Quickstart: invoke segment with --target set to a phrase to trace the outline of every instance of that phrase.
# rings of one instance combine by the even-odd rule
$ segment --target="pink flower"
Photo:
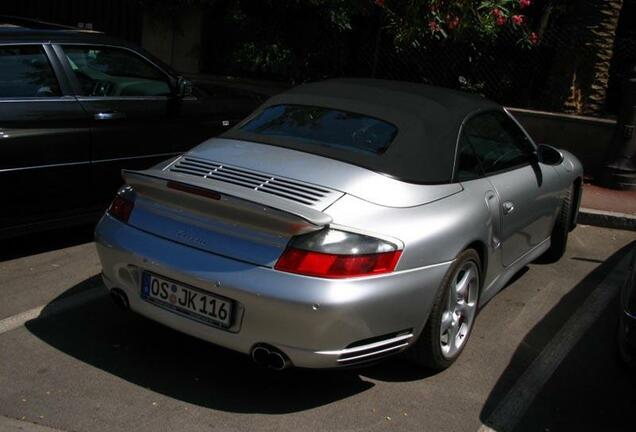
[[[450,30],[454,30],[455,29],[459,26],[460,22],[460,21],[459,17],[452,17],[448,22],[448,27]]]
[[[428,24],[430,29],[433,33],[438,32],[440,29],[439,25],[435,20],[431,20]]]
[[[374,1],[375,5],[376,5],[380,7],[384,7],[385,1],[386,0],[376,0]]]
[[[537,33],[532,31],[528,37],[528,41],[531,45],[535,45],[538,43],[539,39],[539,37]]]
[[[519,0],[519,5],[521,9],[528,7],[532,4],[532,0]]]
[[[511,22],[512,20],[513,24],[518,26],[523,24],[525,21],[525,16],[523,15],[514,15],[511,18]]]
[[[491,11],[491,13],[496,19],[496,25],[501,26],[503,26],[506,22],[506,18],[504,14],[501,9],[496,8]]]

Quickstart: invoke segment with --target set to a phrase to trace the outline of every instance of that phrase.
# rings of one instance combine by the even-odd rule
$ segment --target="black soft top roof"
[[[337,148],[302,143],[286,137],[261,135],[240,130],[242,123],[225,133],[225,137],[258,142],[285,147],[328,157],[361,166],[405,181],[424,184],[451,182],[453,173],[457,135],[463,120],[472,112],[490,109],[501,109],[500,105],[480,97],[452,90],[420,84],[395,81],[368,79],[337,79],[302,85],[270,98],[255,112],[258,113],[270,106],[285,104],[305,105],[331,108],[371,116],[390,122],[399,129],[393,142],[383,154],[364,154]]]

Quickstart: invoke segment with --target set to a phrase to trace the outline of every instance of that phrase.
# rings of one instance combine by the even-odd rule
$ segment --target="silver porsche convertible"
[[[466,345],[479,308],[495,295],[522,267],[538,258],[557,260],[563,255],[569,233],[575,225],[581,192],[582,166],[572,154],[536,143],[504,108],[480,97],[424,85],[390,81],[341,79],[303,85],[271,98],[249,117],[219,137],[208,140],[187,153],[143,171],[123,171],[125,183],[96,228],[96,240],[105,282],[118,304],[182,332],[252,356],[256,363],[279,370],[290,366],[324,368],[364,364],[402,352],[421,366],[442,370],[453,363]]]

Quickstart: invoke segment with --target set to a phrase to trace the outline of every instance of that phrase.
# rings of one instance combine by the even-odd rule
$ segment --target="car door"
[[[121,170],[146,168],[183,151],[184,132],[178,111],[181,101],[175,96],[170,76],[141,54],[129,48],[101,45],[66,44],[54,46],[73,81],[81,105],[88,113],[91,123],[91,186],[98,204],[105,205],[122,183]]]
[[[67,83],[49,46],[41,44],[0,44],[0,182],[3,191],[0,209],[0,235],[19,226],[26,230],[32,224],[45,220],[52,225],[56,219],[80,213],[88,206],[89,148],[89,128],[87,115],[74,97],[70,95]]]
[[[462,130],[465,139],[469,141],[482,166],[483,171],[487,179],[492,185],[499,199],[501,220],[499,238],[501,244],[503,265],[508,266],[546,239],[550,234],[558,201],[555,191],[548,186],[554,183],[548,179],[557,175],[552,167],[539,163],[536,156],[536,147],[528,136],[505,111],[489,111],[476,114],[467,120]]]

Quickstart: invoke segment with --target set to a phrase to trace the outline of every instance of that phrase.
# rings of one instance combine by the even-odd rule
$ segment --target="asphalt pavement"
[[[633,430],[630,421],[636,402],[636,379],[616,361],[614,338],[617,313],[616,297],[626,255],[636,240],[635,232],[580,226],[571,235],[566,256],[556,264],[532,264],[521,271],[509,285],[480,311],[473,334],[463,354],[451,368],[440,373],[417,369],[399,357],[364,369],[317,371],[294,369],[278,373],[256,367],[247,357],[195,339],[114,307],[98,277],[99,265],[89,227],[21,238],[0,244],[0,400],[0,431],[150,431],[345,430],[484,431]]]

